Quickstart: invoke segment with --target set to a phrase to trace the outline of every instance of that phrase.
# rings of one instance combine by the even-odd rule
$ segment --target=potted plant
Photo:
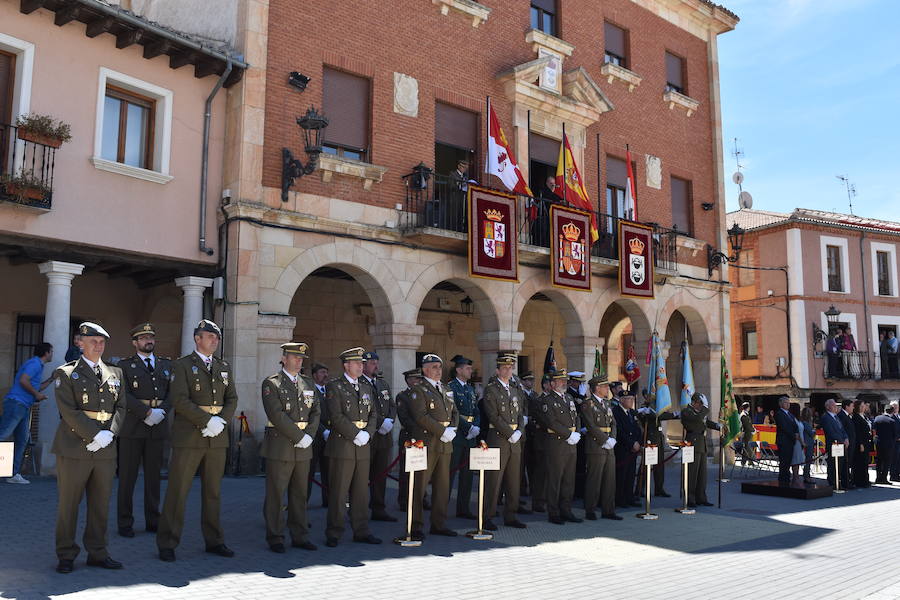
[[[57,148],[71,139],[70,125],[46,115],[32,113],[24,115],[20,115],[15,122],[18,129],[17,138],[35,143]]]
[[[14,198],[16,202],[25,203],[35,200],[43,200],[46,194],[50,192],[49,187],[31,170],[22,169],[15,176],[4,176],[2,179],[3,187],[8,195]]]

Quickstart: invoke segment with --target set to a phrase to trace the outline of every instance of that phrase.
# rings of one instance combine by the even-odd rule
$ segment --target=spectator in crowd
[[[848,439],[848,446],[845,452],[845,458],[843,466],[842,485],[845,489],[855,489],[854,477],[852,473],[857,449],[856,436],[856,430],[853,424],[850,412],[852,409],[853,400],[845,399],[840,402],[841,409],[837,414],[838,419],[840,420]]]
[[[829,377],[839,378],[844,376],[843,363],[841,357],[842,331],[839,328],[833,331],[826,344],[826,350],[828,369],[827,373]]]
[[[888,476],[893,458],[897,435],[897,426],[894,418],[896,408],[892,403],[884,407],[884,413],[875,418],[873,427],[875,435],[876,461],[876,476],[875,483],[889,485]]]
[[[68,349],[64,358],[67,363],[78,359],[82,354],[82,336],[76,333],[73,337],[72,345]]]
[[[774,416],[776,427],[776,435],[775,442],[777,447],[779,468],[778,482],[782,485],[787,485],[791,483],[790,471],[792,466],[796,461],[798,450],[796,446],[800,439],[800,428],[789,411],[790,401],[789,396],[781,396],[778,401],[779,407]],[[802,454],[802,450],[798,451]]]
[[[891,416],[895,424],[895,439],[894,452],[891,460],[890,475],[890,481],[895,482],[900,482],[900,402],[895,400],[890,403],[894,409]]]
[[[43,342],[35,346],[33,356],[22,364],[16,374],[12,387],[3,402],[3,413],[0,419],[0,440],[5,440],[12,434],[14,438],[13,476],[6,479],[7,483],[20,484],[31,483],[21,475],[21,466],[24,453],[30,439],[30,411],[33,404],[48,398],[42,391],[52,381],[52,377],[41,383],[44,365],[52,359],[53,350],[51,344]]]
[[[742,434],[740,444],[741,460],[743,465],[748,460],[752,460],[753,456],[752,447],[752,439],[755,431],[750,415],[750,402],[744,402],[741,407],[740,419]]]
[[[882,352],[885,359],[887,370],[886,376],[890,378],[900,378],[900,363],[897,362],[900,357],[900,342],[893,330],[888,330],[885,339]],[[885,376],[884,371],[882,376]]]
[[[805,446],[804,448],[805,452],[803,468],[803,481],[808,484],[813,482],[811,476],[811,465],[814,455],[815,447],[816,443],[815,438],[815,427],[813,423],[813,412],[808,406],[803,408],[800,414],[800,421],[802,428],[801,436]]]
[[[804,464],[806,455],[806,445],[803,433],[803,426],[800,420],[800,406],[796,403],[790,403],[789,408],[789,412],[796,425],[798,432],[798,436],[793,445],[791,461],[791,480],[792,484],[797,484],[800,480],[800,467]]]
[[[636,472],[635,462],[641,446],[642,432],[635,415],[633,396],[623,395],[613,401],[612,413],[616,422],[617,440],[614,450],[616,461],[615,475],[616,491],[616,505],[623,508],[640,506],[638,499],[634,496]]]
[[[766,415],[764,408],[762,404],[758,404],[756,407],[756,411],[753,416],[753,425],[759,425],[764,424]]]
[[[767,414],[764,421],[764,425],[777,425],[776,418],[776,409],[771,409]]]
[[[849,377],[858,377],[860,373],[859,357],[855,353],[858,349],[850,327],[847,326],[843,328],[843,333],[841,337],[841,356],[844,376]]]
[[[873,449],[872,424],[870,417],[870,403],[858,399],[852,403],[852,412],[851,417],[855,435],[854,462],[852,468],[854,485],[861,488],[870,487],[868,468],[870,454]]]
[[[825,412],[821,419],[821,426],[824,431],[827,454],[827,475],[829,484],[834,487],[837,481],[836,477],[840,477],[840,480],[845,480],[845,473],[846,449],[849,445],[848,435],[837,415],[840,409],[834,399],[828,399],[825,403]],[[835,473],[835,461],[832,452],[833,444],[842,444],[845,448],[845,456],[837,458],[839,472]],[[841,481],[841,487],[846,489],[846,481]]]

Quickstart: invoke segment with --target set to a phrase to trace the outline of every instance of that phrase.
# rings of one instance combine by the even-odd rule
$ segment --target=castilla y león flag
[[[591,243],[596,242],[599,237],[595,213],[593,209],[581,175],[573,156],[567,135],[564,134],[560,149],[556,174],[556,183],[562,191],[562,196],[570,205],[587,212],[591,215],[590,231],[591,235]]]
[[[503,132],[493,107],[489,106],[488,159],[487,172],[498,177],[507,189],[513,192],[531,196],[532,194],[520,171],[508,142]]]

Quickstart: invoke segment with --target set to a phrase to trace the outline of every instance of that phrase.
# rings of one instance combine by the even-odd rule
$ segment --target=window
[[[758,349],[757,330],[755,322],[746,322],[741,324],[741,338],[742,360],[756,359],[758,356]]]
[[[756,271],[747,269],[737,269],[740,285],[743,286],[752,285],[756,283]],[[753,249],[744,249],[741,254],[741,265],[749,267],[755,266],[755,253]]]
[[[627,52],[627,34],[626,30],[608,22],[604,22],[604,33],[605,51],[604,62],[611,63],[620,66],[624,68],[628,68]]]
[[[534,133],[529,133],[529,185],[533,193],[539,196],[549,196],[550,192],[546,182],[549,177],[555,177],[560,145],[560,141],[556,140]]]
[[[684,69],[684,60],[680,57],[669,52],[665,52],[665,57],[667,81],[665,91],[674,91],[683,94],[687,94],[685,82]]]
[[[879,295],[888,296],[892,295],[890,271],[890,256],[888,252],[878,251],[876,254],[878,293]]]
[[[841,247],[833,245],[826,245],[827,277],[828,291],[844,292],[843,283],[842,266]]]
[[[154,100],[108,85],[104,102],[101,158],[107,160],[145,169],[152,169],[155,104]]]
[[[370,101],[370,80],[366,78],[325,67],[323,74],[323,112],[329,119],[329,125],[325,130],[324,152],[361,161],[369,161]]]
[[[538,30],[553,36],[557,36],[557,12],[555,0],[531,0],[531,28]]]
[[[622,218],[625,210],[625,194],[627,183],[627,168],[626,161],[612,157],[607,157],[606,162],[607,183],[606,192],[606,212],[617,218]],[[616,232],[616,225],[613,219],[608,219],[607,232],[612,234]]]
[[[692,193],[690,181],[672,176],[671,183],[672,228],[688,235],[692,234],[691,219],[691,199]]]
[[[469,174],[472,179],[478,172],[476,166],[476,149],[478,145],[478,134],[479,114],[447,104],[437,103],[435,107],[435,172],[442,175],[448,175],[454,171],[459,160],[465,160],[469,162]]]
[[[33,356],[35,346],[43,340],[44,316],[21,315],[17,318],[16,331],[15,359],[14,368],[17,369],[27,360]],[[56,357],[60,360],[66,351],[62,350],[62,354]]]

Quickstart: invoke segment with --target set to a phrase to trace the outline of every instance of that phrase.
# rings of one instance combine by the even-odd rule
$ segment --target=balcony
[[[900,379],[900,365],[897,354],[888,354],[882,355],[876,352],[842,350],[839,356],[826,356],[824,363],[825,378],[851,381],[855,380],[860,381],[896,380]]]
[[[458,183],[445,176],[433,175],[425,179],[415,172],[404,177],[406,184],[406,199],[402,229],[408,237],[413,237],[428,245],[465,252],[468,234],[467,221],[466,193],[458,188]],[[550,245],[549,219],[550,201],[543,199],[517,194],[518,236],[521,255],[534,254],[548,254]],[[656,268],[672,272],[677,272],[677,239],[681,232],[651,223],[646,223],[653,228],[654,252],[654,263]],[[591,256],[600,259],[618,261],[618,217],[602,213],[594,212],[600,238],[591,246]]]
[[[16,126],[0,123],[0,202],[12,203],[19,206],[44,211],[51,210],[56,148],[50,145],[22,138]]]

